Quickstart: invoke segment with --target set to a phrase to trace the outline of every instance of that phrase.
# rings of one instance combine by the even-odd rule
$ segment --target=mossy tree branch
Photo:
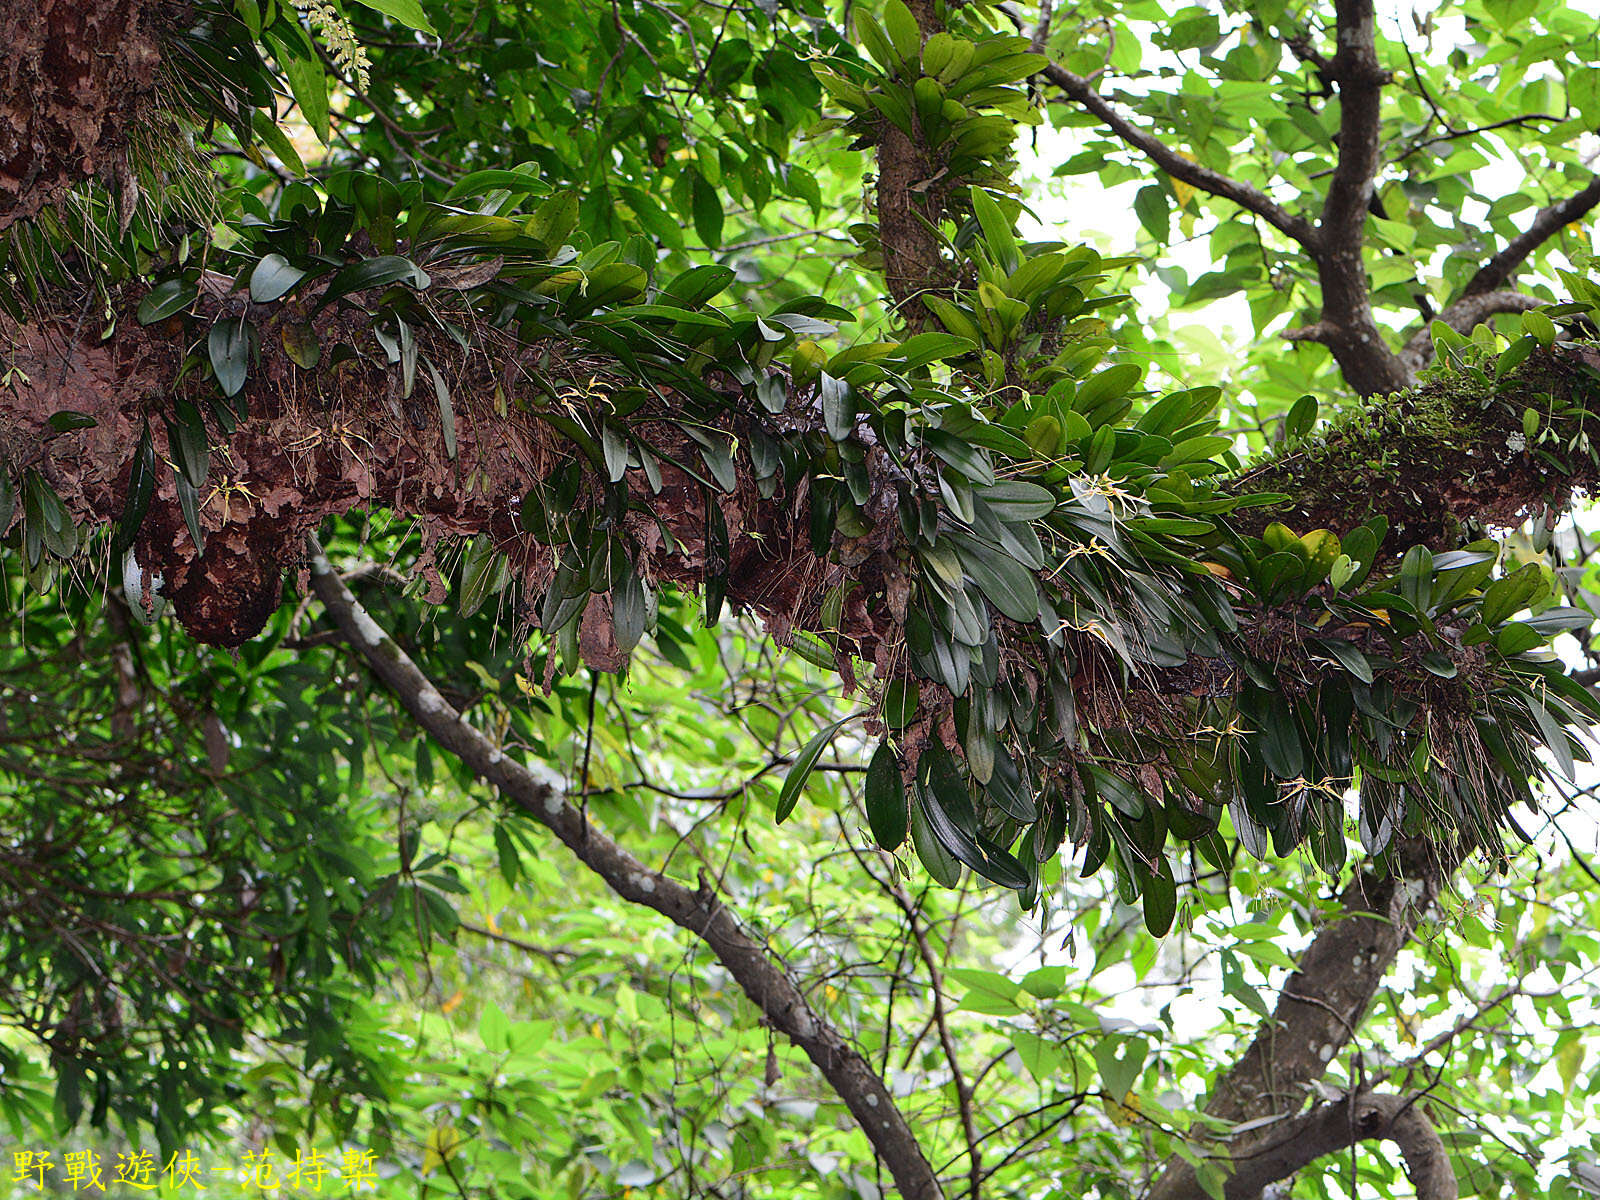
[[[1254,519],[1256,528],[1275,518],[1295,529],[1346,529],[1379,515],[1389,522],[1389,548],[1396,554],[1417,543],[1436,550],[1457,547],[1488,527],[1514,527],[1531,515],[1550,515],[1565,508],[1575,493],[1591,488],[1600,477],[1594,445],[1596,418],[1593,407],[1600,395],[1600,350],[1588,345],[1562,343],[1537,351],[1496,379],[1494,358],[1448,367],[1417,387],[1380,399],[1286,452],[1244,472],[1236,483],[1244,489],[1286,493],[1291,501]]]

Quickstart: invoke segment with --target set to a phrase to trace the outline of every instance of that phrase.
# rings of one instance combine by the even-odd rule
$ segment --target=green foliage
[[[820,1005],[896,1068],[898,1086],[919,1101],[919,1137],[943,1160],[965,1153],[946,1053],[927,1029],[937,994],[974,1087],[976,1118],[999,1194],[1126,1196],[1191,1127],[1193,1106],[1290,969],[1292,948],[1333,911],[1316,880],[1291,863],[1230,857],[1232,879],[1184,877],[1174,932],[1163,949],[1110,879],[1076,880],[1052,863],[1043,910],[1024,922],[998,889],[930,889],[866,850],[866,781],[847,770],[813,773],[810,804],[779,828],[769,818],[783,779],[770,768],[838,718],[815,674],[793,659],[775,669],[769,644],[741,626],[698,631],[679,647],[688,671],[645,643],[625,687],[607,679],[559,679],[548,696],[528,684],[523,656],[482,618],[413,627],[373,589],[374,608],[406,644],[426,643],[447,695],[477,694],[482,721],[511,729],[530,757],[579,780],[592,820],[684,879],[715,869],[728,903],[760,917]],[[267,1128],[280,1177],[297,1151],[320,1150],[339,1171],[346,1148],[373,1150],[383,1168],[380,1195],[558,1197],[631,1187],[665,1196],[762,1186],[837,1200],[884,1195],[866,1140],[792,1047],[774,1040],[703,948],[576,872],[524,821],[460,787],[440,757],[432,784],[417,771],[413,739],[388,725],[389,701],[350,686],[333,650],[299,653],[310,668],[277,685],[299,704],[298,737],[275,742],[271,775],[309,775],[319,739],[372,723],[359,780],[345,763],[308,811],[340,826],[298,856],[351,855],[354,838],[382,872],[401,870],[404,922],[423,922],[383,945],[366,941],[375,974],[352,998],[338,1043],[382,1061],[381,1090],[249,1041],[231,1056],[199,1058],[215,1097],[172,1137],[209,1166],[241,1163],[250,1129]],[[1434,1081],[1447,1031],[1450,1067],[1433,1091],[1457,1172],[1491,1196],[1497,1181],[1532,1194],[1571,1168],[1541,1157],[1543,1145],[1592,1126],[1596,1102],[1579,1029],[1595,957],[1595,893],[1575,863],[1551,872],[1529,865],[1505,879],[1467,878],[1409,959],[1408,986],[1382,991],[1355,1044],[1364,1057],[1333,1063],[1331,1087],[1359,1072],[1401,1088]],[[42,1052],[10,1030],[4,1104],[16,1145],[65,1151],[93,1147],[109,1166],[132,1147],[152,1147],[148,1124],[114,1131],[55,1126]],[[247,681],[238,666],[147,633],[134,643],[147,663],[178,662],[211,684],[229,733],[252,731],[225,701]],[[1398,1166],[1381,1148],[1357,1152],[1358,1176],[1373,1189],[1391,1188]],[[116,688],[113,655],[78,661],[72,675],[87,692]],[[950,966],[931,977],[914,944],[917,929]],[[124,999],[167,991],[143,974],[128,973]],[[339,972],[302,979],[301,991],[341,993]],[[124,918],[160,911],[160,898],[127,894]],[[252,1193],[232,1178],[207,1178],[218,1196]],[[226,772],[256,780],[237,745]],[[1332,1195],[1347,1161],[1312,1185]],[[730,667],[747,682],[737,696],[724,687]],[[8,1194],[32,1194],[7,1174]]]
[[[960,757],[918,749],[902,760],[914,841],[938,876],[952,877],[948,856],[1035,901],[1042,864],[1071,836],[1090,870],[1109,865],[1132,898],[1148,894],[1153,925],[1171,921],[1167,842],[1222,857],[1214,830],[1224,807],[1253,853],[1313,845],[1330,871],[1341,865],[1342,791],[1360,785],[1368,851],[1381,852],[1395,832],[1492,840],[1539,770],[1534,747],[1546,743],[1569,774],[1577,750],[1567,735],[1598,711],[1579,688],[1544,703],[1529,690],[1561,675],[1539,648],[1585,619],[1542,592],[1488,590],[1493,553],[1407,556],[1397,577],[1371,577],[1385,530],[1241,533],[1234,515],[1275,498],[1231,491],[1232,439],[1219,433],[1216,387],[1147,395],[1137,363],[1103,360],[1115,348],[1103,317],[1125,298],[1105,290],[1110,263],[1088,248],[1020,244],[1004,211],[980,185],[963,190],[974,216],[955,236],[966,283],[927,301],[942,330],[813,353],[849,312],[814,294],[761,314],[710,305],[730,276],[704,264],[667,279],[648,239],[603,240],[574,190],[542,179],[537,161],[461,175],[441,200],[424,177],[396,184],[356,169],[282,187],[270,207],[245,192],[236,242],[211,263],[250,283],[252,312],[206,314],[206,361],[221,394],[205,416],[228,431],[273,305],[353,312],[410,398],[421,366],[434,385],[446,452],[455,458],[456,403],[439,364],[454,347],[492,348],[478,325],[616,365],[576,390],[552,371],[531,374],[545,398],[516,402],[571,443],[570,464],[529,488],[520,508],[523,531],[557,549],[560,567],[546,594],[524,598],[573,670],[578,621],[591,594],[609,594],[632,640],[654,626],[636,545],[572,503],[594,485],[615,517],[631,505],[624,476],[635,470],[659,493],[664,460],[713,493],[733,493],[745,472],[765,497],[800,475],[808,479],[811,552],[836,563],[864,536],[884,540],[911,578],[904,668],[879,680],[924,697],[888,744],[921,747],[936,724],[953,719]],[[1009,84],[1038,65],[1016,42],[975,30],[924,47],[962,97],[1007,108],[1022,102]],[[177,468],[175,488],[197,545],[199,496],[210,478],[207,421],[182,400],[165,418]],[[27,566],[73,557],[79,536],[51,489],[35,474],[22,487]],[[880,68],[880,101],[920,70],[901,8],[883,31],[864,14],[860,34]],[[1084,678],[1148,693],[1152,729],[1130,730],[1094,711]],[[188,321],[199,270],[188,264],[141,302],[141,321]],[[717,504],[706,504],[707,619],[722,611],[728,536]],[[469,614],[507,586],[505,561],[479,542],[459,606]],[[299,319],[280,326],[296,362],[360,360],[375,349],[358,341],[325,347]],[[891,517],[869,463],[869,445],[926,492],[902,486]],[[667,417],[697,449],[699,461],[675,459],[645,432]],[[984,183],[994,146],[970,162],[944,155],[953,181]],[[778,816],[791,812],[821,740],[793,771]],[[1420,720],[1463,691],[1473,696],[1471,716]],[[1143,682],[1209,660],[1209,679]],[[818,661],[865,651],[841,630]],[[1159,794],[1140,767],[1157,748],[1164,759]],[[814,397],[821,429],[786,417]],[[709,364],[734,377],[736,394],[708,381]],[[1283,615],[1269,630],[1252,612]],[[919,117],[919,137],[944,145]]]
[[[1573,5],[1507,6],[1495,0],[1471,0],[1417,19],[1377,19],[1376,51],[1389,78],[1382,95],[1378,172],[1363,256],[1381,328],[1412,333],[1455,300],[1492,253],[1525,230],[1537,209],[1581,191],[1592,178],[1577,141],[1594,110],[1592,46],[1575,39],[1590,19]],[[1144,0],[1105,0],[1051,25],[1045,53],[1113,99],[1131,122],[1197,164],[1280,199],[1291,213],[1315,221],[1338,153],[1340,106],[1328,65],[1335,53],[1333,11],[1286,4],[1204,3],[1176,10]],[[1317,267],[1302,247],[1232,204],[1165,175],[1152,177],[1139,155],[1076,105],[1054,101],[1046,112],[1060,135],[1056,157],[1042,166],[1075,187],[1091,180],[1137,210],[1147,246],[1173,299],[1170,325],[1156,311],[1144,314],[1152,351],[1164,361],[1181,352],[1193,371],[1195,354],[1177,333],[1182,324],[1223,311],[1245,337],[1213,351],[1213,367],[1239,383],[1248,422],[1273,428],[1303,393],[1336,393],[1340,384],[1326,349],[1308,343],[1282,346],[1273,335],[1317,320],[1321,301]],[[1546,302],[1563,296],[1562,257],[1589,250],[1587,237],[1575,227],[1533,250],[1520,289]],[[1179,266],[1176,252],[1198,239],[1207,251]]]
[[[26,1077],[26,1061],[43,1049],[54,1079],[54,1102],[40,1085],[4,1089],[1,1105],[16,1137],[25,1125],[119,1124],[131,1137],[152,1134],[163,1151],[224,1129],[224,1110],[243,1095],[238,1056],[295,1055],[335,1132],[348,1132],[355,1115],[338,1098],[349,1093],[386,1097],[397,1068],[367,997],[390,957],[416,945],[405,896],[419,885],[393,871],[384,802],[365,774],[369,738],[391,739],[393,723],[379,714],[370,726],[336,723],[304,700],[308,690],[327,686],[327,672],[264,641],[235,662],[199,662],[185,639],[135,633],[120,599],[93,610],[75,596],[29,602],[24,616],[13,575],[0,642],[5,739],[0,759],[0,824],[7,847],[0,946],[5,972],[0,1063],[8,1079]]]
[[[1574,303],[1525,314],[1512,340],[1436,327],[1437,392],[1317,428],[1322,350],[1255,352],[1241,400],[1147,369],[1165,334],[1128,316],[1129,259],[1020,235],[1011,175],[1017,125],[1039,119],[1024,85],[1045,61],[980,5],[925,39],[904,4],[857,10],[853,44],[822,6],[380,4],[297,6],[205,3],[171,39],[166,70],[197,138],[226,156],[202,220],[160,195],[123,227],[102,195],[5,234],[6,310],[19,319],[65,290],[186,346],[172,395],[149,396],[113,533],[98,536],[41,470],[0,471],[12,618],[0,631],[11,754],[0,758],[0,809],[21,881],[0,938],[7,969],[0,1104],[16,1133],[111,1122],[170,1146],[258,1121],[331,1150],[362,1135],[422,1173],[406,1189],[544,1198],[632,1188],[700,1195],[758,1172],[772,1194],[882,1195],[866,1139],[693,948],[597,891],[372,694],[289,601],[236,660],[199,651],[161,617],[160,584],[127,552],[168,484],[197,547],[228,439],[248,419],[252,387],[371,368],[412,427],[437,432],[464,492],[475,487],[459,438],[486,418],[547,426],[562,461],[517,489],[515,534],[553,554],[544,590],[530,589],[488,529],[445,549],[453,605],[372,604],[453,701],[525,762],[558,766],[597,823],[681,879],[706,878],[772,932],[825,1010],[929,1103],[925,1147],[935,1162],[970,1154],[952,1062],[921,1031],[951,1019],[971,1058],[998,1194],[1129,1195],[1165,1155],[1191,1153],[1193,1101],[1219,1074],[1218,1044],[1248,1031],[1328,906],[1284,861],[1301,848],[1327,877],[1412,837],[1496,846],[1552,763],[1574,780],[1599,706],[1549,649],[1588,624],[1581,579],[1469,535],[1432,548],[1360,510],[1330,529],[1255,518],[1284,500],[1240,461],[1277,427],[1286,460],[1364,487],[1395,427],[1448,436],[1466,411],[1566,478],[1588,466],[1592,371],[1538,403],[1558,327],[1600,300],[1580,259],[1561,277]],[[1458,1020],[1462,977],[1500,971],[1538,1017],[1465,1027],[1449,1146],[1471,1187],[1541,1188],[1536,1147],[1594,1118],[1567,982],[1589,978],[1591,891],[1574,871],[1497,897],[1493,923],[1461,906],[1362,1032],[1373,1058],[1335,1070],[1421,1082],[1434,1064],[1399,1052]],[[1574,15],[1469,3],[1462,12],[1498,49],[1470,64],[1380,43],[1400,77],[1367,264],[1385,313],[1450,299],[1476,261],[1470,127],[1493,124],[1564,172],[1589,99],[1577,64],[1557,83],[1528,69],[1575,33]],[[1332,112],[1300,14],[1127,4],[1082,11],[1045,46],[1206,165],[1267,188],[1307,184],[1333,167]],[[927,325],[895,329],[863,276],[882,260],[856,157],[897,130],[928,153],[952,287],[926,297]],[[797,502],[793,552],[825,586],[796,609],[786,660],[724,617],[732,540],[722,508],[783,498]],[[1209,232],[1218,269],[1194,281],[1164,272],[1179,304],[1243,293],[1259,334],[1313,304],[1310,264],[1295,247],[1230,219]],[[665,472],[703,513],[697,598],[661,583],[630,518],[660,516]],[[1169,178],[1145,183],[1132,207],[1157,248],[1224,210]],[[608,599],[622,670],[584,674],[579,629],[593,596]],[[409,569],[435,553],[379,520],[334,544]],[[453,364],[527,349],[526,389],[463,388]],[[94,609],[68,585],[107,543],[126,580]],[[1198,1030],[1180,1020],[1199,962],[1216,960],[1224,999]],[[1094,140],[1061,170],[1125,179],[1121,146]],[[1125,1027],[1102,1015],[1132,982],[1165,989]],[[1153,86],[1157,48],[1200,63],[1178,91]],[[1488,206],[1494,233],[1543,198],[1530,187]],[[1395,1168],[1362,1150],[1351,1183],[1389,1185]],[[1072,1122],[1072,1169],[1032,1150]],[[826,696],[875,669],[859,712]],[[1241,922],[1230,904],[1265,887],[1276,905]],[[63,438],[93,419],[65,409],[46,421]],[[1502,1072],[1494,1098],[1473,1091],[1479,1069]],[[1506,1133],[1484,1140],[1474,1123],[1490,1107]],[[792,234],[824,252],[785,259]]]

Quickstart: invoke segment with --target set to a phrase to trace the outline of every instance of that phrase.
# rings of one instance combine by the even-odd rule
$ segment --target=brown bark
[[[944,258],[938,224],[943,214],[942,190],[936,178],[940,170],[921,135],[920,118],[912,106],[913,137],[887,121],[877,152],[876,208],[885,282],[902,318],[910,327],[920,327],[928,316],[921,295],[949,286],[951,270]],[[912,0],[909,6],[916,19],[923,42],[943,27],[930,0]]]
[[[1525,231],[1509,243],[1477,272],[1464,290],[1463,297],[1470,297],[1492,292],[1506,284],[1529,254],[1568,224],[1579,219],[1600,204],[1600,176],[1596,176],[1580,192],[1540,209]]]
[[[941,252],[941,240],[937,232],[940,211],[935,192],[925,186],[936,170],[926,148],[894,126],[888,125],[879,146],[876,206],[885,281],[903,321],[916,328],[927,318],[921,295],[949,284],[949,268]]]
[[[1342,108],[1337,161],[1318,224],[1316,257],[1322,294],[1322,313],[1317,340],[1329,346],[1347,383],[1364,396],[1392,392],[1408,387],[1410,379],[1373,319],[1369,283],[1363,259],[1364,228],[1379,162],[1382,87],[1389,77],[1377,60],[1373,0],[1337,0],[1337,51],[1327,65],[1326,77],[1336,84]]]
[[[1338,915],[1317,934],[1280,994],[1276,1007],[1245,1052],[1219,1081],[1205,1108],[1206,1113],[1235,1125],[1296,1113],[1305,1102],[1307,1085],[1324,1075],[1329,1065],[1354,1036],[1380,983],[1436,894],[1452,863],[1441,864],[1425,849],[1402,854],[1393,873],[1360,872],[1344,890]],[[1205,1200],[1192,1166],[1174,1157],[1149,1193],[1147,1200]],[[1238,1163],[1276,1140],[1269,1128],[1233,1141],[1223,1154]]]
[[[138,192],[128,160],[129,133],[150,110],[160,61],[159,34],[176,5],[165,0],[10,0],[0,7],[0,43],[7,49],[0,67],[0,231],[39,212],[75,185],[95,177],[107,180],[120,193],[125,218]]]
[[[510,555],[512,574],[530,599],[544,594],[554,574],[559,540],[530,535],[518,521],[523,494],[576,461],[584,470],[574,507],[598,513],[607,501],[604,475],[540,414],[565,410],[536,389],[534,379],[586,380],[606,394],[623,385],[614,364],[548,340],[532,345],[505,338],[468,352],[417,333],[451,390],[456,454],[449,454],[432,385],[420,367],[414,395],[402,396],[398,370],[351,358],[338,368],[298,368],[282,348],[285,329],[308,320],[323,344],[371,345],[365,314],[330,309],[310,320],[313,296],[253,313],[261,352],[241,395],[250,415],[230,434],[210,419],[211,473],[197,494],[204,546],[197,548],[183,516],[165,418],[173,412],[173,382],[192,334],[177,321],[145,328],[124,308],[116,336],[103,342],[69,317],[16,324],[0,318],[0,362],[16,375],[0,393],[0,467],[18,482],[33,469],[56,490],[75,520],[97,528],[118,522],[125,506],[133,451],[147,423],[157,459],[155,494],[133,549],[137,561],[160,585],[185,627],[202,641],[234,646],[253,636],[280,601],[280,574],[301,558],[304,535],[328,516],[378,506],[416,523],[429,550],[438,540],[487,535]],[[705,485],[688,472],[707,474],[699,449],[675,419],[687,411],[669,396],[630,418],[630,432],[661,455],[659,492],[636,466],[620,484],[640,507],[620,517],[619,533],[632,539],[644,582],[701,590],[718,557],[707,532],[708,504],[715,504],[727,530],[726,593],[730,605],[761,615],[781,640],[795,626],[823,628],[818,613],[826,590],[848,579],[863,583],[844,610],[853,650],[872,660],[891,618],[877,597],[901,572],[888,543],[899,536],[888,457],[868,448],[874,530],[845,544],[831,563],[812,553],[807,534],[808,494],[805,484],[760,496],[748,450],[757,428],[776,438],[821,425],[822,416],[797,398],[787,413],[773,418],[754,402],[719,417],[736,476],[731,491]],[[210,380],[183,384],[177,391],[205,412],[217,396]],[[200,303],[215,320],[232,320],[248,309],[242,297]],[[94,426],[58,434],[48,419],[61,411],[84,414]],[[607,614],[593,616],[585,649],[604,654]],[[435,581],[434,602],[445,592],[426,552],[419,569]]]
[[[623,899],[653,910],[702,938],[770,1024],[800,1046],[845,1103],[890,1172],[904,1200],[942,1200],[943,1190],[914,1133],[878,1072],[806,998],[779,957],[744,927],[707,882],[695,891],[646,866],[590,822],[584,813],[567,801],[559,785],[513,760],[454,709],[401,649],[373,622],[314,546],[312,585],[357,658],[389,689],[435,743],[461,760],[476,776],[524,814],[549,829],[573,855]]]
[[[1320,1159],[1337,1153],[1360,1141],[1388,1141],[1401,1151],[1405,1171],[1419,1200],[1458,1200],[1459,1187],[1442,1139],[1419,1105],[1419,1098],[1368,1092],[1325,1104],[1294,1120],[1275,1127],[1248,1152],[1233,1157],[1237,1172],[1228,1179],[1224,1190],[1227,1200],[1255,1200],[1267,1185],[1287,1178]]]

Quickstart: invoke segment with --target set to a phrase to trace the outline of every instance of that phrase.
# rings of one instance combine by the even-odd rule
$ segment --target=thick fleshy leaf
[[[879,746],[869,763],[865,784],[865,803],[868,821],[876,843],[884,850],[893,851],[903,843],[908,833],[909,811],[898,760],[890,744],[885,740]]]

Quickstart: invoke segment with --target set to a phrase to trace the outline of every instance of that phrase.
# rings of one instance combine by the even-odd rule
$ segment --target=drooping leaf
[[[506,555],[496,550],[492,539],[480,535],[469,546],[462,565],[462,582],[457,607],[463,617],[469,617],[476,613],[490,597],[501,592],[509,581],[509,566]]]
[[[630,562],[619,580],[615,583],[612,592],[614,634],[619,649],[626,653],[632,650],[641,639],[647,624],[649,601],[645,586],[634,563]]]
[[[868,821],[876,842],[885,851],[894,851],[905,841],[909,826],[909,810],[897,757],[887,740],[880,744],[869,763],[865,784],[865,802]]]
[[[1159,870],[1151,873],[1142,890],[1141,896],[1146,927],[1153,936],[1162,937],[1170,930],[1176,913],[1177,899],[1176,883],[1172,875],[1169,864],[1162,858]]]
[[[112,542],[113,554],[119,557],[131,546],[146,515],[153,495],[156,463],[149,425],[146,420],[130,465],[128,486],[123,508]],[[0,518],[0,529],[4,528],[6,521]]]
[[[409,27],[430,35],[435,35],[436,31],[418,0],[357,0],[363,5],[392,18]]]
[[[207,339],[208,355],[213,372],[220,388],[225,396],[232,397],[242,389],[248,377],[252,344],[251,326],[244,317],[236,319],[224,319],[213,325]]]
[[[175,406],[173,414],[166,420],[169,448],[181,473],[195,489],[203,486],[208,476],[210,463],[210,440],[200,413],[194,405],[185,400],[179,400]]]
[[[692,177],[691,190],[691,203],[694,226],[706,247],[714,251],[721,247],[724,218],[723,202],[718,189],[704,179],[702,175],[697,173]]]
[[[781,824],[792,814],[802,794],[806,783],[825,749],[829,746],[838,730],[849,718],[843,718],[828,725],[818,732],[801,750],[792,763],[781,789],[775,814],[776,821]]]
[[[441,420],[441,429],[447,457],[454,461],[457,451],[455,412],[450,390],[441,374],[431,361],[424,360],[434,385],[437,405]]]

